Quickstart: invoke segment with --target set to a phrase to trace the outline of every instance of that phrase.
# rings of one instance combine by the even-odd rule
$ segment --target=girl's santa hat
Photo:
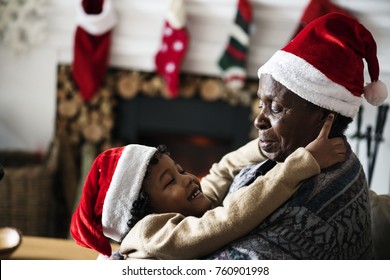
[[[282,49],[276,52],[258,71],[259,78],[264,74],[269,74],[277,81],[299,96],[316,105],[348,117],[354,117],[362,103],[362,95],[371,105],[380,106],[386,99],[388,94],[385,84],[378,80],[379,74],[379,65],[377,57],[377,48],[376,43],[371,33],[355,19],[339,13],[330,13],[312,21],[289,43]],[[364,67],[363,58],[366,60],[371,81],[368,85],[364,87]]]
[[[138,198],[150,159],[157,152],[156,148],[140,145],[133,144],[122,147],[110,149],[100,154],[95,160],[87,176],[79,204],[74,213],[71,221],[70,232],[76,243],[82,246],[93,249],[106,256],[111,256],[111,246],[108,238],[120,243],[129,230],[127,223],[132,218],[131,211],[134,202]]]

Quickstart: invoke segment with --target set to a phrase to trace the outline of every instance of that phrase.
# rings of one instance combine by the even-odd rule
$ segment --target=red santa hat
[[[377,49],[375,41],[371,33],[355,19],[339,13],[330,13],[311,22],[289,43],[283,48],[275,53],[258,71],[259,78],[264,74],[269,74],[276,80],[299,96],[316,105],[348,117],[354,117],[358,111],[364,97],[370,104],[377,106],[383,103],[387,97],[387,89],[384,83],[378,80],[379,76],[379,65],[377,57]],[[370,85],[364,86],[364,68],[363,57],[366,60],[371,81]]]
[[[128,222],[132,217],[131,210],[133,203],[138,198],[146,171],[150,160],[157,150],[156,148],[135,144],[110,149],[100,154],[95,160],[86,179],[79,204],[72,217],[70,228],[70,232],[76,243],[82,246],[93,249],[106,256],[111,256],[111,246],[109,242],[109,238],[115,241],[120,242],[129,231]]]
[[[333,3],[329,0],[311,0],[307,5],[301,17],[299,24],[294,33],[293,37],[294,37],[309,23],[313,20],[328,13],[334,12],[338,12],[344,14],[348,16],[353,17],[348,11],[337,5]]]

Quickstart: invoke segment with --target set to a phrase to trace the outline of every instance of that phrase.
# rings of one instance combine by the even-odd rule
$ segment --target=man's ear
[[[321,111],[319,115],[319,122],[321,122],[323,124],[327,118],[329,114],[333,113],[334,115],[334,121],[337,117],[338,115],[339,114],[333,111],[331,111],[327,109],[321,108]]]
[[[327,109],[321,108],[320,113],[318,115],[318,125],[321,129],[324,124],[326,120],[329,115],[329,114],[333,113],[334,115],[334,119],[333,123],[335,121],[338,115],[338,113],[331,111]]]
[[[319,113],[317,117],[318,117],[318,124],[322,126],[324,123],[329,113],[329,111],[325,109],[321,108],[319,111]]]

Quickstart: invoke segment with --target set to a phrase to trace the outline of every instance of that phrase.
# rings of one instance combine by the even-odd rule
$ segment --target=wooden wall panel
[[[137,69],[145,71],[154,71],[154,56],[159,47],[164,18],[169,0],[113,0],[120,20],[114,30],[110,65],[122,68]],[[186,72],[217,76],[221,75],[217,63],[228,40],[230,26],[234,20],[236,0],[184,0],[187,8],[187,25],[190,35],[190,45],[181,69]],[[258,67],[289,40],[308,1],[304,0],[251,0],[254,12],[254,19],[251,32],[251,43],[247,65],[248,75],[255,78]],[[334,0],[333,2],[348,10],[357,17],[371,30],[378,44],[378,53],[382,70],[382,78],[390,85],[390,52],[388,47],[390,43],[390,2],[386,0]],[[58,53],[58,60],[63,63],[70,63],[72,59],[73,36],[75,27],[75,19],[74,8],[77,1],[57,1],[52,2],[49,15],[49,43],[57,47]]]

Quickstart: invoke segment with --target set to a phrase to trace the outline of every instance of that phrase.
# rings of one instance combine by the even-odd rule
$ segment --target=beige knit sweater
[[[224,198],[234,177],[244,165],[261,161],[264,158],[259,151],[256,139],[241,148],[223,157],[219,163],[213,165],[209,174],[202,181],[202,187],[205,193],[212,201],[214,206],[220,205],[208,211],[201,218],[187,217],[177,213],[155,214],[149,215],[136,224],[121,243],[119,252],[127,259],[192,259],[201,257],[211,253],[230,242],[248,233],[287,200],[297,190],[299,183],[303,180],[320,173],[320,168],[316,161],[306,149],[300,148],[288,157],[284,163],[279,163],[264,176],[260,176],[249,186],[228,195]]]

